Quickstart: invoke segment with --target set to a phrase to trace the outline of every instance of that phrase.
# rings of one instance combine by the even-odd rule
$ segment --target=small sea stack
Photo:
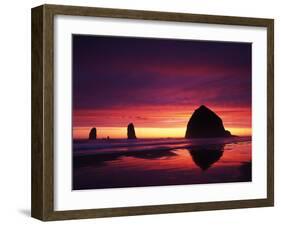
[[[133,123],[130,123],[127,128],[127,138],[130,139],[137,139],[135,132],[134,126]]]
[[[97,138],[97,132],[96,128],[93,127],[90,132],[89,135],[89,139],[92,140],[96,140]]]
[[[205,138],[224,137],[230,137],[231,135],[230,131],[225,130],[222,120],[217,114],[202,104],[198,109],[195,110],[190,119],[188,122],[186,131],[185,138]]]

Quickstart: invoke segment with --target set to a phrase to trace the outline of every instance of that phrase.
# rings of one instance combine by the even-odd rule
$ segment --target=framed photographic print
[[[274,74],[274,19],[251,18],[160,12],[50,5],[43,5],[32,9],[32,216],[42,220],[56,220],[180,212],[273,206],[274,202]]]

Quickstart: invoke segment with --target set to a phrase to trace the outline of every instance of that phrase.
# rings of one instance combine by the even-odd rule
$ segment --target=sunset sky
[[[194,110],[203,104],[215,112],[222,118],[225,128],[237,135],[251,135],[251,43],[239,43],[200,41],[123,37],[97,36],[73,35],[73,138],[87,138],[90,129],[96,126],[98,138],[126,138],[126,130],[129,123],[134,123],[137,137],[141,138],[172,137],[184,137],[187,123]]]

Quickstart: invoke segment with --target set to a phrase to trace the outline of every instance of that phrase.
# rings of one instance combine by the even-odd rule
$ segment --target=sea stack
[[[133,123],[130,123],[127,128],[127,135],[128,139],[137,139],[135,132],[134,126]]]
[[[97,138],[97,132],[96,128],[92,128],[89,134],[89,139],[92,140],[96,140]]]
[[[187,125],[186,134],[185,133],[185,138],[206,138],[223,137],[227,137],[231,136],[231,133],[224,128],[222,120],[217,114],[205,106],[203,105],[201,106],[195,110],[190,119]]]

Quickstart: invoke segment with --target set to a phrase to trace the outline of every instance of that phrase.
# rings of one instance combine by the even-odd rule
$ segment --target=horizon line
[[[137,138],[141,139],[150,138],[152,139],[157,138],[185,138],[186,127],[135,127],[136,134]],[[120,139],[127,138],[127,126],[123,127],[95,127],[97,130],[97,135],[98,139],[106,138],[108,137],[111,139]],[[72,139],[88,139],[89,133],[93,127],[89,126],[84,127],[72,127]],[[225,127],[225,130],[229,130],[232,135],[241,136],[252,136],[252,127]]]

